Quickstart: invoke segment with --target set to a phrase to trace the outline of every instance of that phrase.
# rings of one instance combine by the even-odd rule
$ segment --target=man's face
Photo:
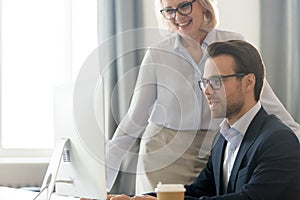
[[[222,118],[233,119],[239,116],[244,104],[244,95],[242,89],[242,84],[241,77],[234,76],[235,72],[233,67],[237,65],[236,64],[232,56],[223,54],[215,57],[208,59],[205,65],[203,78],[207,80],[211,81],[211,83],[217,83],[218,80],[220,80],[220,84],[214,90],[209,83],[203,91],[206,96],[211,112],[212,116],[215,118]],[[234,75],[226,78],[222,78],[219,76],[227,76],[230,75]]]

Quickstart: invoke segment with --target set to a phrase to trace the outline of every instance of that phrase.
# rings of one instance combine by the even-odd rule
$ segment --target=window
[[[0,140],[1,144],[0,151],[0,156],[45,155],[50,155],[52,149],[54,145],[53,114],[53,91],[55,86],[74,81],[81,65],[87,57],[97,46],[97,1],[89,2],[77,0],[41,0],[0,0],[1,17],[0,18],[0,54],[1,80],[0,84],[1,90],[0,108],[1,108]]]
[[[52,120],[53,102],[53,87],[65,81],[64,70],[64,19],[64,2],[59,0],[51,1],[28,0],[30,1],[14,0],[2,0],[2,38],[1,97],[1,141],[3,148],[15,149],[44,148],[53,148],[53,124]]]

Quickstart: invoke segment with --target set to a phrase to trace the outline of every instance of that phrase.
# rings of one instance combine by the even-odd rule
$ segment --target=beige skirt
[[[192,183],[199,174],[201,170],[205,167],[216,131],[206,132],[208,131],[179,131],[166,128],[162,126],[158,126],[153,124],[149,124],[146,129],[141,140],[137,167],[136,182],[136,194],[141,194],[153,191],[159,182],[166,183],[173,183],[188,184]]]

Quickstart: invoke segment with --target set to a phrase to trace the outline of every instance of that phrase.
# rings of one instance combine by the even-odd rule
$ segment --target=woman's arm
[[[299,140],[300,140],[300,125],[296,122],[294,120],[290,114],[283,105],[278,98],[272,89],[267,80],[265,80],[264,87],[262,91],[261,100],[262,105],[266,110],[269,114],[274,114],[280,119],[295,132]]]
[[[155,101],[156,97],[156,85],[155,68],[152,61],[150,50],[148,50],[145,56],[141,65],[133,96],[128,112],[122,120],[114,134],[112,140],[107,141],[106,148],[107,182],[107,187],[109,191],[112,187],[118,174],[123,158],[132,147],[139,138],[148,123],[149,115],[150,110]]]

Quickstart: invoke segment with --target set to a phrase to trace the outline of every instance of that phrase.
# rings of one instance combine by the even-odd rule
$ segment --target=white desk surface
[[[0,200],[33,200],[34,198],[38,194],[37,192],[33,192],[21,189],[17,189],[6,187],[0,187]],[[51,196],[51,200],[79,200],[79,198],[68,197],[64,196],[60,196],[53,194]]]

